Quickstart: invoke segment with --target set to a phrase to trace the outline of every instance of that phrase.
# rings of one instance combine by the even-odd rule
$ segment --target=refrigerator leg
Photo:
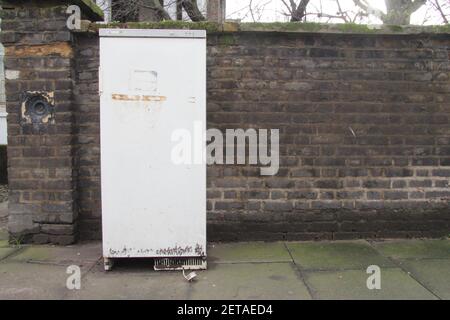
[[[104,270],[107,271],[111,271],[114,264],[112,259],[110,258],[108,258],[104,257]]]

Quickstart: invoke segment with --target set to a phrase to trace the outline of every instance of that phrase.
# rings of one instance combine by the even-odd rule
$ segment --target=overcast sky
[[[287,12],[281,0],[253,0],[253,15],[256,21],[263,22],[288,21],[288,18],[282,13]],[[253,22],[253,19],[248,9],[249,0],[227,0],[227,19],[240,19],[246,22]],[[420,25],[424,24],[442,24],[442,20],[437,16],[432,14],[428,11],[426,6],[425,6],[413,14],[411,23]],[[336,0],[311,0],[308,8],[308,12],[324,12],[328,14],[335,14],[337,10]],[[341,5],[343,10],[355,11],[353,0],[340,0]],[[368,0],[375,7],[385,10],[384,0]],[[361,23],[378,24],[382,21],[372,17],[363,21]],[[317,16],[309,15],[307,21],[319,21]],[[324,22],[344,22],[339,19],[331,19],[330,21],[322,20]]]

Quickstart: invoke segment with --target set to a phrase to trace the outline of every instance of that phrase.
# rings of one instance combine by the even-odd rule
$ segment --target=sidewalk
[[[0,299],[213,299],[450,299],[450,240],[410,240],[375,242],[362,241],[282,243],[261,243],[211,244],[208,253],[208,270],[198,272],[197,282],[188,283],[179,272],[154,272],[149,260],[125,260],[115,265],[113,271],[104,272],[101,257],[101,243],[97,242],[65,247],[43,246],[8,246],[5,233],[4,229],[0,235]],[[66,268],[70,265],[77,265],[82,268],[81,290],[67,290],[66,285]],[[381,269],[381,290],[368,290],[366,286],[367,275],[366,268],[370,265],[378,265]]]

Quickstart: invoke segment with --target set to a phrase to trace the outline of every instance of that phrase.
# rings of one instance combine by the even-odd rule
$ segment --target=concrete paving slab
[[[338,242],[314,242],[292,243],[287,243],[287,246],[293,256],[295,263],[305,270],[334,270],[365,269],[371,265],[390,267],[394,266],[394,264],[378,253],[365,241],[340,241]]]
[[[38,298],[61,299],[248,299],[311,299],[309,292],[293,262],[277,262],[278,258],[289,261],[281,243],[222,244],[210,250],[209,270],[198,272],[197,282],[187,283],[180,272],[154,272],[151,259],[125,259],[116,263],[112,272],[104,272],[101,258],[101,242],[64,247],[42,246],[25,246],[15,253],[8,251],[8,257],[0,261],[0,299]],[[307,283],[313,290],[313,298],[328,299],[430,299],[437,298],[450,299],[450,259],[441,258],[429,259],[424,249],[416,250],[394,251],[399,258],[398,251],[408,258],[396,259],[394,268],[391,261],[380,254],[366,241],[344,241],[346,242],[287,243],[297,264],[306,269],[304,276]],[[66,265],[76,264],[82,268],[82,290],[70,291],[64,286],[67,278]],[[382,272],[382,291],[369,291],[366,286],[368,275],[365,271],[370,264],[380,265]],[[443,256],[442,243],[432,249],[434,255]],[[19,248],[0,248],[0,255],[8,250],[18,250]],[[411,272],[411,278],[402,268]],[[413,260],[417,253],[421,258]]]
[[[36,262],[56,264],[67,265],[75,264],[80,265],[84,263],[92,264],[99,260],[102,256],[101,243],[97,242],[92,243],[87,243],[79,245],[69,246],[25,246],[20,253],[9,258],[8,261],[15,262]]]
[[[66,282],[68,275],[66,272],[66,267],[61,266],[45,265],[26,263],[12,263],[4,262],[0,264],[0,299],[61,299],[68,290],[66,287]]]
[[[248,243],[226,243],[219,244],[219,243],[208,246],[208,261],[216,263],[234,263],[257,262],[293,262],[286,248],[284,243],[280,242],[269,243],[259,242],[254,242]]]
[[[411,258],[415,259],[430,258],[450,258],[450,240],[391,240],[393,241],[372,242],[373,246],[384,255],[397,259],[406,259]]]
[[[259,300],[282,299],[286,299],[306,300],[311,298],[306,287],[299,277],[296,269],[294,263],[270,263],[258,264],[251,263],[247,264],[211,264],[207,271],[199,272],[198,280],[191,288],[189,296],[190,299],[254,299]]]
[[[0,247],[0,261],[7,258],[9,256],[18,250],[18,248],[14,247]]]
[[[101,266],[97,265],[94,269],[83,278],[81,284],[81,289],[71,291],[66,294],[65,299],[110,299],[114,300],[125,299],[150,299],[154,300],[169,299],[187,299],[189,290],[196,284],[188,283],[183,277],[182,272],[157,272],[150,269],[141,270],[139,274],[127,272],[118,272],[114,270],[107,272],[101,270]]]
[[[305,272],[305,276],[307,283],[311,286],[315,299],[350,300],[398,300],[402,299],[413,300],[423,299],[430,300],[438,299],[435,296],[399,268],[381,268],[381,290],[368,290],[366,282],[369,275],[363,270],[333,271]]]
[[[450,300],[450,259],[428,259],[424,260],[404,260],[400,262],[403,268],[408,271],[422,284],[431,291],[442,299]]]

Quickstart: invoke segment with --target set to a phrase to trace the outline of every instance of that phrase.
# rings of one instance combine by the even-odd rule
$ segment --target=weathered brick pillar
[[[77,235],[77,216],[76,169],[74,165],[75,133],[72,97],[73,82],[72,75],[72,68],[74,64],[74,51],[71,32],[66,26],[67,16],[66,12],[67,6],[51,6],[50,2],[45,6],[46,1],[40,1],[38,9],[30,0],[29,4],[22,2],[20,7],[13,4],[3,6],[2,41],[5,47],[6,101],[8,116],[8,168],[10,192],[8,226],[11,240],[15,241],[41,243],[68,244],[75,242]]]

